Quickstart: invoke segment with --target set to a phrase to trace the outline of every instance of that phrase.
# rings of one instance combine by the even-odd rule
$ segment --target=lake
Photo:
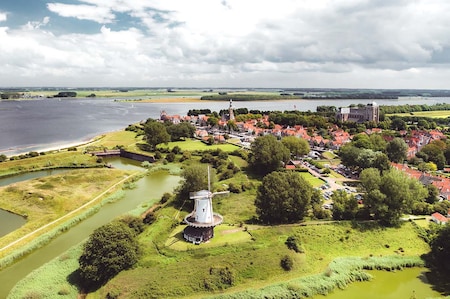
[[[13,101],[0,101],[0,150],[0,154],[13,155],[35,151],[42,151],[82,143],[103,133],[122,129],[130,124],[151,118],[159,118],[161,112],[165,111],[171,115],[186,115],[189,109],[210,109],[218,112],[223,109],[227,109],[229,105],[227,101],[212,102],[162,103],[138,103],[117,101],[108,98],[82,99],[53,99]],[[364,104],[370,103],[374,100],[288,100],[284,101],[269,101],[233,102],[234,108],[245,108],[266,111],[282,111],[286,110],[315,111],[317,106],[324,105],[341,107],[359,103]],[[402,98],[398,100],[378,100],[377,103],[382,105],[424,104],[450,103],[450,98]]]

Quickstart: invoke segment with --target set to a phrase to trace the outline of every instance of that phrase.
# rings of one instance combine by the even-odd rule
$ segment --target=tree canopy
[[[404,173],[394,168],[384,172],[381,174],[379,170],[374,168],[369,168],[362,171],[360,175],[361,183],[366,192],[364,199],[364,204],[374,216],[378,220],[387,225],[394,225],[398,224],[402,214],[410,212],[413,206],[414,202],[423,201],[428,195],[427,189],[418,181],[405,175]]]
[[[310,149],[309,143],[305,139],[296,137],[297,136],[289,136],[282,138],[281,143],[287,148],[288,148],[292,156],[297,157],[305,155],[309,153]]]
[[[332,212],[334,220],[349,220],[354,219],[358,211],[358,205],[357,201],[353,195],[350,195],[342,189],[340,189],[333,192],[331,198],[333,202],[333,208]]]
[[[80,273],[84,287],[88,288],[97,287],[106,282],[123,270],[131,267],[137,262],[139,255],[139,245],[137,239],[135,238],[136,234],[127,224],[121,221],[115,221],[98,228],[94,231],[84,245],[82,254],[79,259]]]
[[[147,142],[150,146],[152,150],[155,150],[157,145],[163,143],[167,144],[171,139],[171,138],[167,130],[165,125],[161,123],[154,120],[147,120],[147,121],[144,126],[144,130],[145,136]]]
[[[187,167],[183,170],[181,174],[183,181],[178,190],[178,194],[179,200],[183,200],[189,199],[189,193],[198,191],[203,190],[208,190],[208,173],[207,166],[203,164],[194,164]],[[210,172],[210,180],[211,186],[215,179],[215,171],[211,167]]]
[[[183,139],[184,138],[188,138],[193,137],[193,136],[195,132],[195,127],[189,123],[187,122],[182,122],[178,124],[173,124],[171,123],[167,124],[167,128],[166,129],[171,138],[171,141],[178,141]]]
[[[255,171],[260,174],[266,174],[277,169],[284,163],[288,161],[290,157],[289,149],[284,146],[281,142],[277,140],[275,136],[271,135],[264,135],[266,136],[259,137],[255,139],[251,146],[251,154],[249,158],[249,166]]]
[[[386,152],[390,160],[397,163],[401,163],[402,162],[406,159],[407,155],[408,146],[404,140],[402,138],[396,137],[386,145]]]
[[[312,197],[315,193],[311,185],[298,173],[289,171],[287,172],[275,171],[270,173],[263,178],[262,183],[258,188],[255,203],[257,213],[260,220],[264,223],[268,224],[289,223],[293,223],[303,219],[306,214],[311,202]]]

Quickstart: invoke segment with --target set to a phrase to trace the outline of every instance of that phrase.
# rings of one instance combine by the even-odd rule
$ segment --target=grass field
[[[30,180],[13,184],[0,188],[0,206],[4,209],[20,215],[24,215],[28,218],[25,225],[9,234],[0,238],[0,249],[17,239],[65,215],[75,209],[90,201],[105,190],[123,179],[123,177],[132,173],[126,171],[107,169],[84,169],[82,170],[74,170],[59,174],[37,179]],[[1,258],[15,249],[31,241],[26,239],[15,245],[0,253]],[[45,229],[40,234],[47,232],[54,228],[60,224],[56,224]]]
[[[149,296],[169,298],[199,298],[225,291],[235,292],[249,288],[259,288],[296,278],[324,272],[331,261],[338,257],[351,256],[399,256],[399,247],[405,256],[416,256],[428,251],[428,246],[418,238],[411,224],[406,222],[401,229],[355,228],[349,223],[340,223],[327,225],[307,226],[249,227],[248,232],[243,231],[240,227],[228,227],[217,229],[215,240],[200,246],[182,244],[178,242],[160,243],[165,238],[178,239],[182,226],[170,231],[159,230],[166,225],[151,227],[152,233],[145,232],[140,241],[145,245],[145,255],[137,268],[123,272],[89,298],[104,298],[108,294],[118,293],[125,298],[141,298]],[[218,278],[213,275],[213,269],[226,269],[233,273],[234,281],[233,286],[220,286],[217,282]],[[284,243],[290,235],[300,236],[305,253],[296,253],[288,249]],[[294,268],[290,271],[283,270],[280,266],[280,260],[285,255],[290,255],[294,262]],[[205,287],[205,282],[210,282],[209,287]],[[163,238],[155,234],[164,234]]]
[[[450,110],[440,110],[436,111],[421,111],[417,112],[405,113],[387,114],[386,116],[415,116],[419,117],[438,118],[448,118],[450,115]]]
[[[200,151],[213,150],[220,149],[227,152],[231,152],[235,150],[241,148],[235,145],[226,143],[227,144],[218,144],[208,145],[196,139],[188,139],[184,141],[173,142],[169,142],[166,146],[166,144],[161,144],[156,147],[160,149],[164,148],[168,148],[169,150],[173,149],[173,147],[177,146],[181,148],[182,151]]]
[[[93,141],[85,145],[78,147],[82,150],[87,148],[87,149],[95,147],[104,147],[108,149],[111,149],[117,146],[122,146],[130,150],[134,151],[138,150],[136,144],[142,142],[142,136],[137,136],[135,132],[122,130],[118,131],[110,132],[106,134],[102,135],[98,137]]]
[[[308,172],[299,172],[300,175],[314,187],[318,187],[324,184],[325,182],[325,181],[321,179],[314,176]]]

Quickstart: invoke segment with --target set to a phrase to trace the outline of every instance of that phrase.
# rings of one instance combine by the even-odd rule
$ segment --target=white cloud
[[[7,13],[3,12],[0,11],[0,22],[6,21],[7,19]]]
[[[103,25],[97,34],[51,34],[51,21],[48,17],[38,22],[30,22],[18,30],[1,27],[0,61],[7,71],[0,75],[0,82],[14,82],[41,85],[67,84],[78,85],[137,85],[255,86],[367,87],[389,85],[393,87],[445,87],[450,63],[450,21],[445,12],[450,9],[450,2],[443,0],[394,0],[390,1],[358,0],[335,1],[329,0],[245,0],[83,0],[76,4],[48,3],[48,10],[63,17],[93,21]],[[121,23],[123,14],[128,14],[141,24]],[[113,30],[115,24],[120,24],[121,30]],[[7,15],[0,12],[0,21]]]
[[[111,23],[115,17],[110,8],[105,6],[87,5],[77,5],[58,3],[48,3],[47,6],[49,10],[60,15],[64,17],[71,17],[76,18],[82,20],[89,20],[94,21],[100,23]]]

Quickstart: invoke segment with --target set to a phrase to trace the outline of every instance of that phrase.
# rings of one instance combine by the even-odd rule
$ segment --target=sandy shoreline
[[[0,154],[4,154],[8,157],[23,155],[32,152],[47,152],[67,150],[68,148],[86,146],[97,141],[102,138],[105,134],[112,133],[112,131],[110,132],[102,133],[88,139],[69,142],[57,142],[49,144],[35,145],[31,145],[26,147],[20,148],[12,148],[0,150]]]

